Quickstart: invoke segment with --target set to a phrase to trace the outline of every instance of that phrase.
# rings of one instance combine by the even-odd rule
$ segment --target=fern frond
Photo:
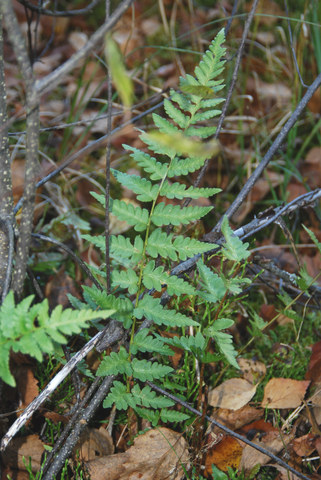
[[[210,126],[199,127],[195,127],[191,126],[185,130],[185,134],[189,136],[195,136],[201,138],[207,138],[214,134],[216,131],[216,127],[214,126],[210,127]]]
[[[174,295],[188,294],[192,295],[196,294],[194,287],[182,279],[174,275],[170,275],[166,272],[164,272],[164,267],[160,266],[155,269],[155,261],[151,260],[145,267],[143,274],[143,283],[146,288],[150,289],[154,288],[158,291],[161,291],[163,285],[167,285],[167,290],[170,295],[176,294]]]
[[[219,275],[215,273],[209,268],[204,264],[202,260],[197,261],[197,266],[200,276],[200,280],[203,280],[200,283],[202,290],[199,290],[199,295],[206,300],[212,303],[218,302],[223,298],[226,293],[227,289],[223,280]]]
[[[148,242],[146,248],[147,253],[152,257],[155,258],[159,255],[165,258],[169,258],[172,260],[176,261],[178,257],[174,246],[172,243],[173,234],[168,235],[159,228],[156,228],[151,234],[148,239]]]
[[[176,182],[172,184],[166,181],[165,181],[161,188],[160,195],[165,196],[170,199],[175,198],[179,199],[188,198],[196,199],[201,198],[207,198],[216,194],[222,190],[218,188],[196,188],[191,186],[188,188],[183,184]]]
[[[197,254],[206,252],[215,249],[218,245],[202,242],[193,238],[185,237],[181,236],[177,236],[174,241],[173,245],[177,251],[181,260],[185,260],[188,258],[192,257]]]
[[[153,113],[152,117],[155,125],[159,130],[161,132],[170,135],[176,134],[181,131],[180,130],[170,122],[164,118],[157,114]]]
[[[143,202],[149,202],[153,201],[157,193],[158,187],[157,185],[154,185],[149,181],[136,175],[131,175],[118,171],[114,169],[111,169],[112,173],[122,186],[126,187],[131,190],[137,195],[137,199]]]
[[[245,260],[250,256],[250,252],[248,251],[249,243],[244,243],[235,235],[233,231],[229,225],[228,220],[226,216],[224,216],[221,228],[223,234],[225,238],[226,242],[222,251],[223,255],[228,259],[233,261],[238,262]]]
[[[158,353],[164,355],[174,355],[173,351],[166,345],[165,346],[164,341],[160,338],[154,338],[149,334],[149,330],[147,328],[139,331],[135,336],[131,345],[131,352],[134,356],[138,351],[145,352],[153,352]]]
[[[146,407],[150,407],[155,409],[169,407],[174,405],[174,402],[170,399],[166,397],[162,396],[157,396],[156,392],[154,392],[149,386],[145,386],[142,390],[137,383],[132,389],[131,392],[137,403],[137,405],[141,405]]]
[[[105,399],[103,403],[104,408],[110,408],[114,403],[118,410],[127,410],[128,407],[135,408],[136,406],[136,402],[133,396],[129,391],[128,393],[126,385],[118,381],[114,381],[113,385],[108,395]]]
[[[110,355],[104,357],[99,366],[96,372],[97,376],[107,376],[121,374],[125,374],[131,377],[132,371],[131,364],[129,358],[128,353],[125,348],[121,346],[118,352],[111,352]]]
[[[134,226],[134,229],[139,232],[145,230],[147,226],[149,214],[147,209],[143,209],[137,206],[137,207],[133,206],[131,203],[127,203],[121,200],[112,200],[112,213],[117,216],[120,220],[126,221],[130,225]]]
[[[181,260],[185,260],[199,253],[203,253],[217,248],[217,245],[203,242],[196,239],[182,236],[177,236],[173,241],[173,234],[168,235],[159,228],[158,228],[152,232],[152,233],[148,239],[147,247],[146,248],[147,252],[151,257],[155,258],[159,255],[164,258],[169,258],[175,261],[178,257]]]
[[[88,242],[98,248],[105,254],[106,247],[105,240],[105,236],[103,235],[98,235],[82,234],[81,237]]]
[[[189,119],[189,117],[184,114],[180,109],[175,106],[171,100],[165,98],[164,103],[164,107],[165,111],[170,118],[175,122],[178,124],[181,129],[185,129],[188,125]],[[188,104],[187,98],[186,100],[186,104]],[[181,108],[183,108],[182,105]]]
[[[132,294],[136,293],[138,290],[138,278],[136,274],[133,270],[124,270],[120,271],[114,270],[112,271],[111,280],[113,288],[118,286],[124,289],[128,289],[129,293]]]
[[[146,144],[151,151],[157,154],[164,155],[165,155],[171,158],[175,156],[176,152],[175,144],[174,143],[170,144],[170,141],[166,143],[158,140],[163,140],[160,133],[158,139],[154,131],[154,135],[145,133],[140,134],[140,139]],[[167,134],[162,134],[162,135],[166,135]]]
[[[139,301],[137,306],[134,311],[136,318],[140,319],[144,317],[150,320],[159,325],[175,326],[179,327],[192,326],[198,326],[198,323],[187,316],[170,309],[166,309],[160,304],[160,300],[149,295],[145,295],[142,300]]]
[[[175,176],[187,175],[188,173],[192,173],[197,170],[201,168],[205,162],[205,158],[197,157],[187,157],[186,159],[182,159],[175,157],[171,162],[167,176],[171,178]]]
[[[160,413],[160,417],[162,421],[162,422],[166,423],[183,422],[189,419],[191,417],[190,416],[182,412],[181,412],[174,410],[162,409]]]
[[[173,368],[165,365],[163,365],[157,362],[151,362],[144,359],[140,360],[134,357],[131,363],[133,377],[139,380],[144,382],[148,380],[150,381],[161,378],[167,375],[173,371]]]
[[[111,256],[117,259],[129,259],[132,263],[137,264],[141,260],[143,252],[143,241],[140,236],[135,236],[134,246],[131,242],[129,238],[121,235],[112,235],[110,241],[110,256]]]
[[[140,150],[129,146],[123,143],[123,148],[132,152],[130,156],[134,159],[134,161],[148,173],[149,172],[151,180],[160,180],[166,176],[167,169],[167,165],[157,161],[154,157],[152,157],[147,153],[143,152]]]
[[[15,386],[15,381],[9,370],[9,354],[10,350],[27,354],[41,361],[43,353],[53,353],[55,349],[54,343],[63,344],[67,342],[66,336],[80,332],[82,328],[87,327],[90,320],[101,318],[107,318],[113,314],[116,310],[104,310],[99,312],[88,309],[77,311],[69,309],[62,310],[62,306],[58,305],[49,315],[49,305],[47,299],[40,303],[29,307],[35,296],[30,296],[15,306],[13,291],[9,293],[0,308],[0,377],[11,386]]]
[[[90,287],[88,286],[82,286],[84,293],[84,297],[86,296],[87,300],[90,299],[94,302],[93,308],[110,309],[116,310],[112,316],[114,319],[119,321],[123,323],[125,328],[130,328],[132,321],[131,317],[133,312],[133,307],[132,303],[129,298],[111,295],[107,295],[105,291],[100,290],[94,285]]]
[[[157,204],[151,217],[152,222],[157,226],[168,225],[174,225],[187,224],[193,221],[195,221],[201,218],[211,211],[213,207],[201,207],[197,206],[193,207],[184,207],[182,208],[178,205],[166,205],[162,202]]]

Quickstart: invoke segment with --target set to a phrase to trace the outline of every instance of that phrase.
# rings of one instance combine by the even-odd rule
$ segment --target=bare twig
[[[87,13],[92,9],[98,4],[100,0],[93,0],[88,6],[81,9],[65,11],[49,10],[33,4],[26,0],[18,0],[19,2],[27,8],[42,15],[57,17],[68,17],[78,15],[82,15]]]
[[[42,474],[46,473],[53,459],[56,455],[60,447],[61,447],[68,435],[68,434],[80,417],[86,404],[94,394],[98,386],[101,381],[101,377],[96,377],[96,378],[91,385],[86,393],[79,406],[72,416],[68,423],[59,437],[52,449],[48,454],[44,465],[42,469]]]
[[[122,338],[123,331],[118,322],[111,321],[109,325],[109,332],[102,331],[98,332],[95,336],[82,347],[50,382],[47,386],[28,406],[18,419],[13,424],[1,440],[0,447],[0,451],[5,449],[10,441],[18,432],[26,422],[33,414],[56,389],[66,377],[76,366],[97,344],[101,338],[105,335],[105,341],[108,336],[109,344],[107,341],[107,346],[110,346]]]
[[[321,84],[321,72],[309,87],[301,100],[290,117],[265,155],[260,163],[246,182],[242,189],[226,212],[226,216],[229,218],[236,212],[243,202],[264,170],[271,160],[275,153],[280,147],[291,129],[296,122],[314,93],[318,89]],[[221,225],[223,218],[220,219],[220,220],[212,230],[206,237],[208,241],[215,241],[216,236],[220,230]]]
[[[222,430],[226,433],[241,441],[269,457],[274,461],[295,475],[304,480],[312,480],[302,473],[298,471],[289,465],[281,459],[269,451],[257,444],[252,442],[245,437],[237,433],[220,423],[206,415],[205,414],[205,419],[209,422]],[[175,402],[181,405],[189,411],[197,416],[202,417],[203,413],[197,410],[184,401],[172,394],[163,389],[148,381],[146,383],[152,388],[159,393],[169,398]]]
[[[14,240],[13,235],[13,201],[11,175],[8,135],[8,125],[6,99],[6,91],[4,71],[4,63],[2,60],[0,63],[0,169],[1,173],[0,178],[0,294],[3,301],[10,286],[12,268],[13,252],[13,244]],[[3,60],[3,49],[2,12],[0,9],[0,56]]]
[[[26,149],[26,159],[24,189],[24,195],[25,201],[22,214],[16,251],[16,261],[13,285],[17,296],[21,295],[26,272],[33,221],[34,205],[36,185],[35,172],[37,171],[38,161],[39,100],[35,87],[35,80],[23,37],[10,0],[2,0],[0,5],[7,27],[8,35],[13,47],[19,66],[21,73],[25,79],[26,89],[27,134]]]
[[[88,406],[83,412],[68,438],[59,452],[54,459],[52,464],[43,478],[43,480],[52,480],[60,471],[64,464],[66,459],[70,456],[82,432],[85,428],[106,396],[116,376],[109,376],[105,377],[97,392]]]
[[[77,152],[73,154],[68,158],[58,167],[36,183],[37,189],[44,184],[49,181],[57,175],[67,167],[74,161],[80,157],[86,155],[99,148],[103,144],[105,143],[108,138],[108,134],[107,134],[94,141],[90,143],[81,149]],[[158,103],[149,109],[133,118],[134,119],[129,120],[120,126],[115,128],[111,131],[111,135],[115,134],[122,130],[123,128],[131,123],[136,123],[147,115],[163,105],[163,101]],[[24,202],[24,198],[22,196],[17,203],[14,209],[14,213],[18,212],[22,206]]]
[[[86,264],[86,263],[81,260],[71,249],[61,242],[55,239],[46,236],[42,234],[32,234],[32,237],[48,242],[58,246],[58,247],[62,249],[66,252],[72,257],[74,261],[76,261],[80,267],[87,275],[99,290],[102,290],[102,286],[96,279]]]
[[[38,95],[41,95],[49,89],[55,88],[63,79],[63,78],[75,68],[78,62],[88,56],[97,44],[103,41],[104,35],[116,24],[119,19],[131,4],[134,0],[123,0],[117,8],[98,30],[89,38],[87,43],[70,57],[66,62],[49,74],[36,82],[36,90]]]
[[[110,224],[109,220],[110,212],[110,174],[111,152],[111,138],[112,116],[112,81],[109,63],[108,60],[107,75],[107,82],[108,86],[107,93],[108,108],[107,115],[107,131],[106,160],[105,171],[106,177],[105,200],[105,251],[106,274],[106,290],[109,295],[111,288],[110,254]],[[106,21],[108,21],[110,14],[110,0],[106,0]]]

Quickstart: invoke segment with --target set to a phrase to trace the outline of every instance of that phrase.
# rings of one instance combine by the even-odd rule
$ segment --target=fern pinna
[[[201,281],[199,290],[186,279],[170,275],[163,266],[155,262],[157,258],[179,261],[213,249],[214,245],[165,231],[162,227],[185,225],[200,219],[211,211],[213,207],[191,206],[185,207],[159,202],[159,198],[176,199],[210,197],[218,193],[221,189],[188,187],[180,182],[168,180],[196,171],[217,149],[216,141],[202,141],[214,134],[216,126],[204,126],[204,122],[222,113],[217,107],[225,100],[216,95],[224,87],[223,80],[218,78],[224,68],[224,30],[221,30],[213,41],[195,70],[195,76],[189,75],[180,79],[180,91],[170,91],[170,98],[163,101],[168,120],[154,113],[153,118],[157,130],[149,134],[142,132],[140,138],[148,147],[149,153],[124,145],[129,154],[149,179],[113,170],[113,174],[120,184],[134,192],[138,201],[148,207],[134,206],[121,200],[112,200],[112,214],[132,226],[137,233],[133,241],[120,235],[110,237],[110,254],[112,258],[112,287],[116,293],[107,296],[94,287],[84,287],[84,295],[91,307],[113,308],[118,311],[113,317],[124,323],[124,327],[129,329],[129,346],[104,357],[97,372],[99,376],[122,374],[126,379],[126,383],[116,380],[104,403],[105,408],[115,403],[120,410],[131,407],[139,414],[148,418],[155,424],[160,417],[163,421],[181,420],[187,416],[167,409],[173,404],[172,400],[158,396],[147,386],[141,388],[137,382],[132,389],[131,378],[142,382],[160,380],[172,373],[172,367],[159,361],[148,361],[145,357],[148,352],[159,358],[173,354],[168,343],[181,347],[204,359],[209,337],[215,338],[222,354],[237,367],[231,336],[222,331],[232,325],[230,320],[222,319],[203,334],[200,330],[200,324],[189,316],[162,305],[160,299],[152,295],[151,291],[159,292],[165,288],[170,296],[190,295],[208,300],[218,284],[221,288],[211,301],[220,301],[232,284],[228,285],[201,262],[198,266]],[[159,326],[178,329],[184,333],[186,327],[194,327],[195,336],[177,337],[172,341],[146,329],[138,330],[138,322],[144,318]],[[104,250],[105,238],[85,235],[84,238]],[[95,198],[104,206],[105,200],[103,195],[94,194]],[[225,233],[230,233],[229,226],[225,224]]]

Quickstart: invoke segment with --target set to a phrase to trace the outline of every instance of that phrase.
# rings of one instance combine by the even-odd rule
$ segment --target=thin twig
[[[85,428],[106,396],[116,376],[109,376],[105,377],[97,392],[88,406],[84,411],[79,420],[75,425],[71,433],[61,449],[54,459],[52,464],[43,478],[43,480],[52,480],[60,471],[64,464],[66,459],[70,456],[74,448],[75,447],[82,432]]]
[[[289,119],[283,127],[266,154],[265,155],[260,163],[246,182],[242,189],[226,212],[225,214],[229,219],[235,213],[244,201],[258,179],[271,160],[275,153],[280,147],[291,129],[296,122],[314,93],[318,89],[321,84],[321,72],[308,88],[305,94],[297,106]],[[208,240],[211,239],[214,241],[216,236],[220,230],[223,217],[220,220],[207,236]]]
[[[56,389],[76,366],[97,344],[104,335],[109,338],[109,346],[120,340],[123,334],[123,331],[118,322],[112,321],[110,323],[110,331],[109,335],[104,331],[99,332],[81,348],[61,370],[49,383],[41,393],[32,401],[21,415],[12,425],[2,439],[0,445],[0,451],[5,449],[10,441],[18,432],[33,414]]]
[[[110,259],[110,222],[109,218],[110,214],[110,175],[111,153],[111,138],[112,116],[112,81],[109,63],[108,60],[107,73],[107,100],[108,104],[107,119],[107,136],[108,134],[106,149],[106,159],[105,172],[106,176],[105,201],[105,249],[106,277],[106,289],[108,295],[111,290],[111,282]],[[110,0],[106,0],[106,21],[108,21],[110,14]]]
[[[73,260],[77,262],[80,267],[86,274],[99,290],[103,289],[102,285],[99,283],[90,270],[86,264],[86,263],[81,260],[81,258],[76,255],[71,249],[61,242],[55,239],[46,236],[42,234],[32,234],[32,237],[48,242],[52,243],[52,244],[56,245],[63,250],[69,255],[73,258]]]
[[[81,149],[77,152],[73,154],[54,170],[37,182],[36,187],[38,188],[45,184],[45,183],[49,181],[70,165],[70,164],[81,156],[86,155],[94,151],[102,145],[108,138],[108,134],[107,134],[94,141],[90,143]],[[158,103],[144,112],[129,120],[120,126],[115,128],[111,132],[112,136],[120,131],[126,126],[132,123],[136,123],[150,113],[154,111],[158,108],[163,105],[163,101]],[[14,209],[15,214],[19,211],[22,206],[24,202],[24,197],[21,197],[17,203]]]
[[[59,437],[52,449],[47,455],[45,463],[42,468],[42,476],[46,473],[51,464],[53,459],[56,455],[59,449],[62,445],[67,437],[68,434],[78,420],[80,416],[83,412],[84,407],[95,392],[98,386],[99,382],[101,382],[101,377],[96,377],[96,378],[91,385],[86,393],[79,406],[72,416],[68,423]]]
[[[78,15],[82,15],[87,13],[92,9],[98,4],[100,0],[94,0],[86,7],[76,10],[63,11],[49,10],[33,4],[26,0],[18,0],[19,2],[27,8],[39,14],[47,16],[60,17],[68,17]]]
[[[70,58],[48,75],[36,82],[36,90],[38,95],[41,95],[50,89],[51,90],[57,86],[63,79],[63,78],[75,68],[79,61],[83,59],[89,55],[97,44],[103,41],[104,36],[117,22],[134,0],[123,0],[119,6],[115,10],[106,22],[90,37],[85,45],[71,56]]]
[[[209,422],[222,430],[226,433],[243,442],[267,456],[280,465],[295,475],[304,480],[312,480],[302,473],[298,471],[289,465],[281,459],[269,451],[259,445],[252,442],[245,437],[237,433],[220,423],[206,415],[205,414],[205,419]],[[192,407],[188,403],[184,401],[172,394],[148,381],[146,383],[152,388],[159,393],[169,398],[175,402],[181,405],[188,410],[197,416],[202,417],[203,413]]]

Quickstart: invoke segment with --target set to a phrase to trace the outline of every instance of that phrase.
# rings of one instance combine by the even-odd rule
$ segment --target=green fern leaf
[[[195,171],[199,169],[203,166],[205,162],[205,158],[189,157],[185,159],[181,159],[176,156],[172,161],[167,176],[170,178],[177,176],[186,175]]]
[[[135,207],[130,203],[127,204],[126,202],[119,200],[112,200],[112,213],[117,216],[121,220],[126,221],[128,224],[134,226],[135,231],[142,231],[146,229],[149,215],[148,210],[142,209],[139,207]]]
[[[179,129],[167,120],[157,114],[153,113],[153,119],[154,123],[160,132],[170,135],[176,134],[181,131],[179,131]]]
[[[145,407],[150,407],[154,409],[161,408],[169,407],[174,405],[174,402],[168,398],[163,396],[157,396],[155,392],[148,386],[145,386],[142,390],[137,383],[133,388],[131,392],[138,405],[141,405]]]
[[[213,272],[204,264],[202,260],[197,261],[197,267],[200,275],[200,279],[203,282],[200,282],[201,286],[204,290],[199,290],[198,292],[200,296],[211,303],[215,303],[219,301],[223,298],[226,293],[227,289],[224,282],[220,276]]]
[[[225,101],[225,99],[223,98],[216,98],[214,99],[202,99],[200,102],[200,108],[205,109],[214,107]]]
[[[143,276],[143,282],[145,287],[149,289],[155,289],[158,291],[162,291],[162,284],[164,284],[167,279],[166,275],[164,272],[164,267],[162,266],[155,268],[155,261],[151,259],[147,264],[144,269]]]
[[[150,335],[148,329],[141,329],[135,336],[133,342],[131,346],[131,352],[134,356],[138,351],[145,352],[152,352],[159,353],[163,355],[172,355],[174,354],[172,350],[164,344],[164,341],[160,338],[154,338]]]
[[[153,201],[157,193],[158,188],[157,184],[153,186],[151,182],[147,180],[136,175],[131,175],[112,169],[111,170],[116,179],[125,187],[131,190],[136,194],[139,201],[145,202],[149,202]]]
[[[139,380],[144,382],[148,380],[150,381],[161,378],[167,375],[174,370],[173,368],[165,365],[160,364],[156,362],[152,362],[145,360],[140,360],[134,357],[131,363],[133,377]]]
[[[152,257],[155,258],[159,255],[165,258],[169,258],[174,261],[176,261],[178,257],[175,248],[172,244],[173,233],[168,235],[160,229],[156,228],[149,237],[148,242],[146,248],[147,253]]]
[[[136,293],[138,290],[138,278],[136,274],[133,270],[129,269],[130,270],[126,270],[120,271],[114,270],[113,269],[111,277],[112,283],[113,288],[118,286],[125,289],[128,289],[129,293],[132,294]]]
[[[107,376],[121,374],[125,374],[129,377],[132,373],[132,370],[128,355],[128,354],[125,348],[121,346],[118,353],[115,352],[111,352],[110,355],[104,357],[99,366],[97,370],[97,376]]]
[[[191,108],[191,103],[188,95],[182,94],[184,93],[177,92],[172,89],[171,89],[170,93],[172,102],[174,102],[178,104],[181,109],[181,110],[185,111],[190,112]],[[189,120],[189,116],[185,116],[185,118],[187,122],[185,127],[188,126]],[[180,85],[180,89],[181,87],[183,85]]]
[[[213,339],[214,339],[218,348],[222,354],[226,359],[230,365],[234,366],[235,368],[240,369],[240,368],[236,360],[238,353],[235,349],[233,343],[233,337],[229,334],[222,332],[218,332],[213,335]]]
[[[143,408],[136,406],[134,410],[141,418],[145,419],[149,422],[150,422],[153,427],[155,427],[158,425],[160,417],[160,411],[158,410],[152,410],[145,408]]]
[[[129,298],[117,296],[111,295],[107,295],[105,291],[100,290],[94,285],[90,287],[88,286],[82,286],[83,290],[86,294],[94,303],[94,307],[97,308],[98,307],[102,309],[112,309],[116,312],[111,316],[115,319],[123,323],[125,328],[129,328],[132,322],[131,318],[133,311],[133,307],[132,303]]]
[[[218,245],[202,242],[197,240],[189,237],[177,236],[174,241],[173,245],[177,251],[180,259],[185,260],[188,258],[192,257],[197,254],[206,252],[215,249]]]
[[[106,204],[105,199],[105,195],[96,193],[97,192],[91,191],[90,193],[104,208]]]
[[[188,294],[193,295],[197,293],[193,287],[182,279],[174,275],[170,275],[164,271],[164,267],[160,266],[155,269],[155,261],[151,260],[146,266],[143,273],[143,282],[145,287],[149,289],[155,288],[157,291],[161,291],[163,285],[167,285],[167,290],[170,295],[176,294],[174,295]]]
[[[185,130],[185,134],[189,136],[196,136],[200,138],[207,138],[212,135],[216,132],[216,126],[210,127],[212,126],[197,127],[193,127],[191,126]],[[213,152],[213,156],[214,155],[218,152]]]
[[[139,301],[137,306],[134,311],[134,314],[137,319],[140,319],[144,317],[150,320],[159,325],[174,326],[178,327],[193,326],[199,326],[199,324],[195,321],[185,315],[170,309],[166,309],[160,304],[160,300],[149,295],[145,295],[142,300]]]
[[[103,403],[104,408],[110,408],[114,403],[118,410],[126,410],[129,408],[127,407],[136,408],[136,402],[133,396],[130,392],[127,392],[127,386],[122,383],[118,381],[114,381],[113,385],[108,395],[105,399]]]
[[[185,421],[189,419],[191,417],[183,412],[179,412],[175,410],[169,410],[165,408],[161,410],[160,415],[162,422],[167,423],[173,423],[177,422],[180,423]]]
[[[165,155],[171,158],[175,156],[176,152],[176,148],[172,141],[164,141],[168,138],[171,138],[171,135],[163,134],[157,131],[148,134],[146,133],[142,133],[139,138],[146,144],[151,151],[157,154]]]
[[[105,254],[106,247],[105,242],[105,236],[103,235],[95,235],[95,236],[87,234],[82,234],[81,236],[82,238],[98,248]]]
[[[175,106],[171,100],[165,99],[164,102],[164,107],[165,111],[170,118],[178,124],[181,129],[185,129],[188,125],[188,117],[184,115],[182,111]]]
[[[206,111],[200,112],[195,114],[193,118],[193,124],[195,124],[197,122],[203,122],[213,118],[221,114],[221,110],[219,110],[211,109]]]
[[[142,151],[124,144],[122,145],[124,149],[134,152],[130,155],[134,160],[134,161],[148,173],[150,174],[151,180],[159,180],[163,179],[166,175],[167,169],[167,165],[159,162],[153,157],[151,157],[148,153],[142,152]]]
[[[193,221],[195,221],[201,218],[211,211],[213,207],[201,207],[197,206],[193,207],[186,207],[182,208],[178,205],[166,205],[162,202],[155,206],[155,208],[153,213],[151,217],[152,222],[157,226],[168,225],[174,225],[187,224]]]
[[[197,199],[203,197],[207,198],[216,194],[222,190],[218,188],[199,188],[191,187],[187,188],[186,185],[176,182],[172,184],[166,181],[165,181],[161,188],[160,195],[165,196],[170,199],[175,198],[179,199],[188,198]]]
[[[129,238],[121,235],[116,235],[118,236],[112,235],[110,242],[110,255],[118,260],[123,259],[129,259],[132,263],[137,264],[141,260],[143,252],[143,241],[140,236],[135,236],[134,246],[131,242]]]
[[[245,260],[250,256],[250,252],[248,250],[249,243],[243,243],[233,232],[229,225],[228,220],[226,216],[224,216],[221,229],[226,241],[226,243],[222,251],[223,255],[228,259],[233,261],[238,262]]]
[[[101,318],[107,318],[115,312],[114,310],[104,310],[99,312],[95,312],[89,309],[85,310],[76,311],[69,309],[63,310],[61,305],[58,305],[49,316],[49,305],[47,299],[40,303],[29,307],[34,297],[31,295],[15,306],[13,291],[9,293],[0,308],[0,377],[10,385],[14,387],[15,381],[10,372],[8,363],[10,348],[14,351],[28,354],[41,362],[43,353],[53,353],[55,348],[54,342],[61,344],[68,342],[65,336],[80,332],[82,328],[87,327],[90,320]]]

